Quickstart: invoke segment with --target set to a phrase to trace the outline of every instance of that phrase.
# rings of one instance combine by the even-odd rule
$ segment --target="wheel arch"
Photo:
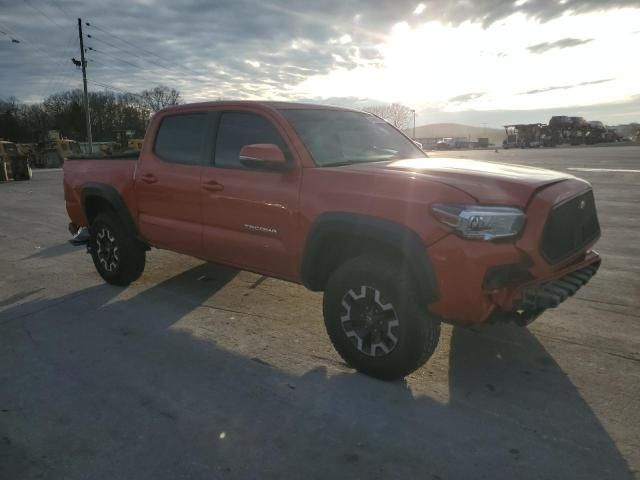
[[[337,267],[350,258],[365,254],[377,254],[401,260],[405,269],[412,275],[423,298],[429,303],[438,299],[438,294],[435,273],[422,241],[415,231],[404,225],[388,220],[362,214],[335,212],[328,212],[320,215],[310,228],[305,245],[301,265],[301,276],[304,285],[312,291],[323,291],[330,275]]]
[[[130,212],[125,202],[117,190],[111,185],[101,183],[89,182],[82,185],[80,198],[82,209],[90,226],[96,216],[105,211],[113,211],[120,219],[125,227],[132,235],[137,236],[137,229]]]

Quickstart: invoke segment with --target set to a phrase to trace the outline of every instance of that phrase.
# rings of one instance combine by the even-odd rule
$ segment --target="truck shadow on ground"
[[[77,247],[73,246],[67,242],[57,244],[43,249],[39,249],[34,253],[23,258],[20,260],[28,260],[38,258],[52,258],[71,253],[77,252],[79,248],[85,248],[83,247]]]
[[[124,290],[102,284],[58,299],[31,301],[0,312],[0,359],[5,367],[0,374],[0,478],[174,479],[179,478],[419,478],[423,479],[632,478],[627,465],[604,428],[565,373],[529,331],[513,326],[500,326],[479,334],[454,328],[450,347],[449,400],[445,405],[425,396],[414,396],[406,382],[383,383],[356,373],[330,373],[322,364],[299,377],[255,361],[180,329],[180,320],[221,289],[237,274],[233,270],[206,264],[188,270],[130,298],[116,299]]]

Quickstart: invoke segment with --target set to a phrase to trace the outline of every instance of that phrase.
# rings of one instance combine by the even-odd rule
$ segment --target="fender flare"
[[[89,198],[96,197],[103,199],[112,207],[116,214],[121,220],[125,228],[133,235],[137,237],[138,234],[136,225],[126,204],[118,191],[112,185],[94,182],[88,182],[82,185],[80,197],[82,209],[88,221],[89,219],[87,213],[87,201]]]
[[[376,245],[393,253],[399,253],[407,259],[406,266],[417,282],[417,286],[422,298],[431,303],[439,298],[435,273],[423,242],[415,231],[404,225],[388,220],[362,214],[334,212],[320,214],[309,230],[303,252],[301,266],[301,277],[304,285],[311,290],[316,291],[323,289],[323,274],[321,265],[325,264],[322,257],[326,241],[336,235],[348,240],[340,248],[347,249],[353,248],[357,250],[363,240],[372,239]]]

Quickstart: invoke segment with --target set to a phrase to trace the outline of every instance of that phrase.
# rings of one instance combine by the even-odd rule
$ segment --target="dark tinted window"
[[[204,156],[204,147],[207,131],[207,115],[204,113],[195,113],[170,116],[164,118],[159,128],[155,143],[155,153],[164,160],[171,162],[185,164],[202,164]]]
[[[263,117],[252,113],[229,112],[222,114],[219,125],[215,153],[215,165],[221,167],[226,167],[241,168],[242,166],[239,160],[239,154],[242,147],[251,144],[275,144],[284,149],[284,146],[280,136],[275,128],[270,121]]]

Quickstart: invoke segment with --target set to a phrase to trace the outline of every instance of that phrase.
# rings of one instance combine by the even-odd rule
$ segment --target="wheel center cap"
[[[341,317],[342,327],[346,335],[358,350],[365,355],[373,357],[379,357],[389,354],[398,344],[397,331],[399,324],[396,312],[392,304],[385,302],[380,291],[372,287],[362,286],[358,289],[350,289],[343,298],[342,305],[344,309]]]

